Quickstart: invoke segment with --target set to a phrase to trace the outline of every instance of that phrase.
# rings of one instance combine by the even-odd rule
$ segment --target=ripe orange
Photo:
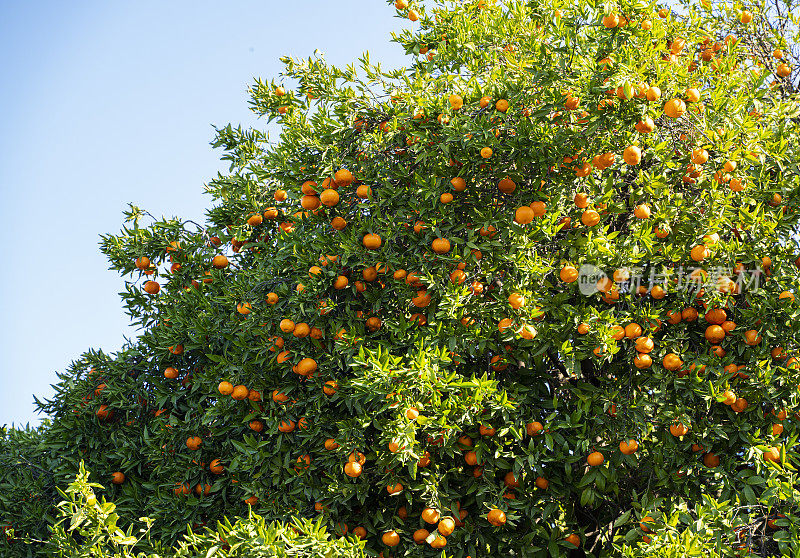
[[[614,13],[606,14],[602,19],[602,25],[607,28],[614,28],[618,26],[620,22],[620,19],[618,15]]]
[[[641,148],[632,145],[625,148],[623,152],[623,159],[629,166],[633,166],[638,165],[641,161]]]
[[[462,108],[464,103],[463,98],[460,96],[455,94],[451,94],[448,99],[451,106],[454,110],[458,110]]]
[[[725,330],[719,325],[711,325],[706,328],[704,336],[710,343],[714,344],[718,344],[725,338],[726,334]]]
[[[289,419],[285,419],[278,425],[278,430],[283,433],[290,433],[295,430],[296,426],[295,422]]]
[[[514,221],[522,225],[529,224],[534,220],[535,216],[535,211],[529,206],[524,206],[524,205],[516,209],[514,217]]]
[[[752,330],[745,331],[744,335],[745,343],[750,346],[754,346],[760,343],[761,337],[756,330]]]
[[[643,219],[648,219],[651,215],[650,207],[646,204],[639,204],[634,209],[634,214],[636,218]]]
[[[380,248],[382,241],[381,237],[378,234],[369,233],[364,236],[362,242],[365,247],[372,250]]]
[[[735,412],[740,413],[744,411],[748,408],[749,404],[745,398],[737,398],[731,406],[731,409]]]
[[[236,400],[243,400],[247,398],[249,394],[249,390],[246,386],[242,385],[238,385],[234,387],[232,394],[232,398]]]
[[[159,283],[155,281],[145,281],[143,288],[146,293],[154,295],[159,293],[161,287]]]
[[[541,217],[545,215],[546,211],[546,203],[539,201],[535,201],[530,204],[530,207],[533,211],[535,217]]]
[[[638,450],[638,443],[636,440],[630,439],[629,440],[620,442],[619,446],[620,452],[626,455],[630,455],[634,453]]]
[[[118,471],[113,473],[112,474],[112,483],[117,485],[121,484],[125,481],[125,477],[124,473]]]
[[[361,475],[362,471],[362,466],[358,462],[352,461],[348,461],[344,467],[344,471],[346,475],[352,478],[355,478]]]
[[[198,450],[202,443],[202,439],[197,436],[193,436],[186,439],[186,446],[191,450]]]
[[[583,212],[581,216],[581,222],[588,227],[592,227],[596,225],[600,222],[600,218],[599,213],[590,209]]]
[[[678,118],[683,115],[686,111],[686,105],[682,100],[675,98],[668,100],[665,104],[663,108],[665,115],[671,118]]]
[[[539,421],[534,421],[526,424],[526,433],[530,436],[535,436],[539,434],[543,430],[543,426]]]
[[[229,395],[233,393],[233,384],[224,380],[219,383],[217,387],[217,391],[222,395]]]
[[[436,238],[432,243],[432,250],[438,254],[444,254],[449,252],[451,248],[451,245],[448,239],[442,238]]]
[[[706,258],[709,254],[706,245],[700,244],[693,247],[691,251],[691,256],[692,260],[699,262]]]
[[[338,385],[336,381],[331,380],[326,382],[323,386],[323,391],[326,395],[330,396],[334,394],[338,389]]]
[[[498,188],[502,193],[510,194],[514,192],[516,188],[516,183],[508,177],[501,179],[498,183]]]
[[[646,97],[648,101],[653,102],[659,100],[661,96],[661,92],[660,87],[652,86],[647,89],[646,93]]]
[[[501,526],[505,524],[507,519],[505,514],[501,509],[495,508],[488,512],[487,519],[489,523],[495,526]]]
[[[421,513],[421,517],[425,522],[430,524],[434,524],[438,522],[440,517],[440,513],[436,510],[427,506]]]
[[[601,465],[604,461],[604,457],[601,452],[594,451],[588,455],[587,460],[588,465],[593,466],[597,466]]]
[[[429,530],[423,529],[419,529],[413,532],[412,539],[418,544],[423,544],[430,534]]]
[[[636,339],[635,346],[636,350],[640,353],[650,353],[654,348],[654,342],[648,337],[643,336]]]
[[[652,367],[652,359],[649,354],[643,353],[638,353],[634,359],[634,366],[639,369],[646,369]]]
[[[670,427],[670,432],[673,436],[678,437],[683,436],[687,434],[689,429],[682,423],[675,421]]]
[[[445,517],[440,520],[438,526],[438,531],[444,536],[448,536],[454,532],[455,526],[455,520],[451,517]]]
[[[579,273],[577,269],[573,266],[565,265],[560,271],[559,275],[562,281],[567,283],[571,283],[575,282],[578,278]]]
[[[711,468],[715,468],[720,464],[720,460],[719,456],[715,455],[714,453],[708,452],[703,455],[703,462],[706,467]]]
[[[461,177],[455,177],[450,180],[450,182],[453,188],[456,192],[463,192],[466,188],[466,184],[465,180]]]
[[[653,120],[648,116],[637,122],[634,126],[636,130],[640,133],[652,133],[655,129],[655,124]]]
[[[780,450],[775,447],[771,447],[762,454],[765,461],[778,463],[780,460]]]
[[[391,547],[394,547],[398,545],[400,541],[400,537],[396,531],[392,530],[384,533],[381,539],[384,544]]]
[[[665,355],[662,361],[662,364],[666,370],[673,371],[679,370],[683,363],[679,356],[673,353],[669,353]]]
[[[522,308],[525,304],[525,297],[519,293],[513,293],[508,297],[508,301],[512,308],[517,309]]]
[[[259,433],[263,431],[264,425],[263,421],[257,420],[251,420],[248,424],[249,428],[255,432]]]

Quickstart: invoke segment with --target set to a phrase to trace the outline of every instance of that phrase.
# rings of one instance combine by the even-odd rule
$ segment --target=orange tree
[[[796,439],[798,432],[798,232],[800,176],[795,62],[789,54],[764,58],[763,40],[777,48],[794,35],[762,31],[768,7],[686,5],[675,11],[645,2],[411,2],[398,0],[390,6],[413,26],[394,38],[412,58],[407,68],[388,70],[364,57],[355,65],[337,69],[320,58],[286,59],[282,78],[252,85],[252,109],[282,129],[274,145],[259,129],[220,128],[216,142],[231,168],[206,186],[214,201],[205,224],[156,218],[132,206],[121,234],[103,236],[102,249],[128,281],[121,299],[142,334],[117,354],[87,353],[62,375],[54,399],[41,406],[53,418],[40,443],[60,483],[72,477],[84,459],[124,517],[153,516],[152,533],[168,543],[186,530],[253,509],[268,520],[321,515],[333,531],[363,538],[370,556],[682,555],[683,549],[720,557],[750,551],[765,556],[800,552]],[[3,508],[10,521],[26,510]]]

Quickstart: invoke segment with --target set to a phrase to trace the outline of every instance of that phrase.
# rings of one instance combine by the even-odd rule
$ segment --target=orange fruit
[[[518,293],[513,293],[508,297],[508,301],[512,308],[517,309],[522,308],[525,304],[525,297]]]
[[[749,404],[745,398],[737,398],[731,406],[731,409],[735,412],[739,413],[744,411],[748,408]]]
[[[709,254],[706,245],[700,244],[693,247],[691,251],[691,256],[692,260],[699,262],[706,258]]]
[[[639,369],[646,369],[652,367],[652,359],[649,354],[643,353],[638,353],[634,359],[634,366]]]
[[[326,382],[323,386],[323,391],[326,395],[330,396],[334,394],[338,389],[338,385],[336,381],[331,380]]]
[[[631,455],[638,450],[638,442],[632,439],[628,439],[630,440],[620,442],[619,446],[620,452],[626,455]]]
[[[514,217],[514,221],[522,225],[529,224],[534,220],[535,216],[535,211],[529,206],[522,206],[516,209]]]
[[[543,430],[543,426],[539,421],[534,421],[526,424],[526,433],[530,436],[534,436],[539,434]]]
[[[761,337],[756,330],[749,330],[744,333],[745,344],[750,346],[754,346],[760,343]]]
[[[221,381],[218,386],[218,390],[221,395],[230,395],[233,393],[234,387],[230,382],[226,381]]]
[[[675,98],[668,100],[665,104],[663,108],[665,115],[671,118],[678,118],[683,115],[686,111],[686,105],[682,100]]]
[[[575,267],[567,265],[563,267],[560,271],[559,275],[562,281],[567,283],[571,283],[575,282],[578,278],[579,272]]]
[[[187,448],[191,450],[198,450],[202,443],[202,439],[197,436],[194,436],[187,438],[186,443]]]
[[[679,370],[683,363],[679,356],[673,353],[669,353],[662,359],[662,364],[666,370],[673,371]]]
[[[632,322],[625,326],[625,336],[630,339],[636,339],[641,336],[643,332],[641,327],[639,324]]]
[[[290,433],[295,430],[296,426],[295,422],[289,419],[285,419],[278,425],[278,430],[283,433]]]
[[[506,177],[502,179],[498,182],[498,188],[502,193],[510,194],[514,192],[516,188],[516,183],[512,180]]]
[[[587,210],[582,213],[581,218],[581,222],[588,227],[592,227],[596,225],[600,222],[600,218],[599,213],[593,210]]]
[[[487,519],[489,523],[495,526],[501,526],[505,524],[507,519],[505,513],[501,510],[497,508],[494,508],[487,513]]]
[[[143,287],[144,291],[150,294],[154,295],[159,293],[161,287],[159,283],[155,281],[146,281]]]
[[[423,529],[419,529],[413,532],[412,539],[418,544],[423,544],[430,534],[429,530]]]
[[[348,461],[344,467],[344,471],[346,475],[352,478],[355,478],[361,475],[362,471],[362,466],[357,462],[352,461]]]
[[[421,517],[426,523],[430,524],[434,524],[439,521],[440,515],[438,511],[430,507],[426,507],[421,513]]]
[[[394,547],[398,545],[400,541],[400,537],[396,531],[392,530],[384,533],[381,538],[382,542],[387,546]]]
[[[587,460],[588,465],[593,466],[597,466],[601,465],[604,461],[604,457],[601,452],[594,451],[588,455]]]
[[[233,399],[238,400],[243,400],[247,398],[249,394],[249,390],[246,386],[242,385],[235,386],[231,395]]]
[[[362,242],[365,247],[372,250],[380,248],[382,241],[381,237],[377,234],[369,233],[363,237],[363,241]]]
[[[762,455],[765,461],[778,463],[780,460],[780,450],[775,447],[770,447],[769,449],[764,451]]]
[[[641,148],[632,145],[625,148],[623,152],[623,159],[629,166],[633,166],[638,165],[641,161]]]
[[[678,437],[686,435],[688,432],[688,427],[683,424],[679,422],[674,422],[670,427],[670,432],[673,436]]]
[[[720,464],[720,460],[719,456],[715,455],[714,453],[708,452],[703,455],[703,462],[706,467],[711,468],[715,468]]]
[[[719,325],[709,325],[706,329],[704,335],[706,339],[713,344],[718,344],[725,338],[726,334],[725,330]]]
[[[451,517],[445,517],[440,520],[437,528],[439,532],[444,536],[448,536],[454,532],[455,526],[455,520]]]
[[[432,243],[432,250],[438,254],[444,254],[449,252],[451,248],[451,245],[448,239],[442,238],[436,238]]]
[[[636,339],[635,344],[635,349],[640,353],[649,353],[653,351],[654,345],[653,341],[648,337],[643,336]]]

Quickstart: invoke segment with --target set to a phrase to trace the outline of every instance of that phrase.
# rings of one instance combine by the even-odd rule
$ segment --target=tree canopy
[[[408,67],[388,70],[365,54],[356,64],[335,68],[320,55],[307,59],[284,58],[284,74],[251,86],[251,109],[281,127],[277,142],[258,129],[220,128],[215,143],[231,166],[205,186],[213,201],[204,223],[159,218],[131,205],[121,233],[102,236],[101,249],[126,280],[122,302],[142,333],[116,354],[88,351],[60,376],[55,397],[40,406],[51,418],[39,435],[39,457],[60,484],[74,477],[82,460],[101,479],[120,516],[153,518],[151,534],[171,545],[184,531],[255,511],[268,521],[319,517],[334,532],[363,539],[370,556],[720,556],[749,551],[764,557],[800,553],[797,437],[800,418],[800,311],[795,296],[800,285],[800,146],[794,5],[692,3],[669,8],[646,2],[468,1],[395,2],[388,5],[411,26],[393,38],[409,56]],[[0,495],[0,517],[22,532],[41,533],[43,515]],[[18,488],[22,471],[5,466],[0,481]]]

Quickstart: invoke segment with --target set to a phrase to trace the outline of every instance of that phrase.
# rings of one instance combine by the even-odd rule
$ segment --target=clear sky
[[[389,42],[390,32],[411,24],[392,17],[396,12],[380,0],[295,0],[233,0],[225,2],[197,0],[145,0],[134,2],[29,0],[24,2],[0,1],[0,179],[0,215],[5,247],[0,266],[0,424],[37,424],[41,417],[34,413],[33,394],[49,398],[56,374],[89,347],[114,351],[132,334],[117,295],[124,283],[98,250],[99,234],[119,231],[127,201],[155,214],[202,220],[208,200],[202,185],[225,167],[210,146],[214,125],[264,126],[248,111],[246,88],[253,78],[278,76],[280,55],[309,56],[318,48],[337,65],[353,61],[365,50],[391,68],[404,63],[400,47]]]

